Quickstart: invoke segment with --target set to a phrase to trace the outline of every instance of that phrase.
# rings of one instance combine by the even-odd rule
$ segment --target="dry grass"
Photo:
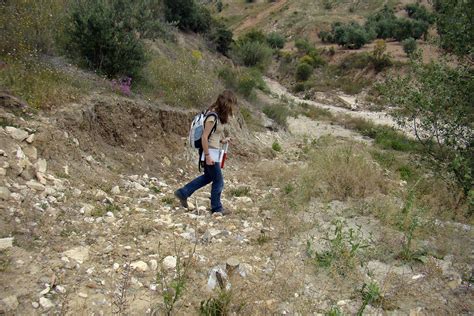
[[[0,73],[0,86],[4,87],[11,93],[25,100],[30,106],[40,109],[46,109],[61,105],[76,98],[80,94],[90,89],[92,83],[76,78],[65,72],[35,59],[16,60],[8,58],[4,61],[8,64]]]
[[[141,84],[141,90],[147,97],[158,98],[163,98],[169,105],[188,108],[194,107],[203,108],[208,106],[222,89],[222,87],[214,71],[207,66],[201,52],[196,50],[189,52],[176,46],[174,58],[151,52],[150,61],[143,71],[144,80]]]
[[[304,200],[308,201],[313,197],[317,196],[322,197],[327,200],[346,200],[349,198],[364,198],[378,192],[388,192],[389,186],[384,176],[364,150],[357,145],[352,145],[333,147],[318,151],[314,151],[306,171],[301,179],[301,190]]]

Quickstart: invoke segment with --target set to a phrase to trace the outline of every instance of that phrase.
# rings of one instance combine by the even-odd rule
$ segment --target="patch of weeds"
[[[376,150],[372,150],[371,153],[372,158],[377,162],[383,167],[386,168],[390,168],[396,163],[396,159],[394,154],[392,152],[386,151]]]
[[[313,261],[316,266],[324,268],[336,267],[336,271],[342,276],[346,275],[355,265],[357,257],[362,250],[369,247],[367,241],[363,240],[360,227],[355,231],[352,227],[348,230],[344,230],[344,223],[338,220],[335,224],[333,238],[331,238],[328,233],[324,239],[328,244],[328,249],[320,252],[313,250],[311,241],[307,241],[307,254]]]
[[[278,141],[275,140],[272,145],[272,149],[277,152],[279,152],[283,149],[282,148]]]
[[[147,235],[153,231],[153,224],[150,222],[145,222],[147,223],[143,223],[140,227],[140,231],[142,235]]]
[[[166,196],[167,197],[163,197],[161,201],[163,201],[161,202],[167,205],[173,205],[175,201],[176,200],[172,197]]]
[[[59,178],[66,179],[70,179],[70,175],[65,173],[66,172],[56,172],[56,176]]]
[[[74,226],[69,226],[61,230],[60,235],[62,237],[69,237],[75,234],[79,233],[79,229]]]
[[[381,294],[379,286],[375,282],[371,282],[368,284],[364,284],[361,290],[361,293],[363,302],[357,313],[357,316],[362,316],[364,311],[367,306],[372,304],[375,303],[381,299]]]
[[[270,241],[272,239],[264,233],[262,233],[258,236],[257,240],[257,244],[260,246],[261,246],[266,243]]]
[[[161,193],[161,189],[156,186],[152,185],[150,188],[151,191],[156,194]]]
[[[199,314],[202,316],[221,316],[228,315],[232,296],[231,292],[222,288],[218,293],[217,297],[211,298],[200,302]]]
[[[324,315],[327,316],[341,316],[345,315],[343,313],[338,306],[332,306],[329,311],[325,312]]]
[[[246,186],[242,186],[240,187],[231,189],[230,192],[231,196],[240,197],[245,196],[249,196],[250,191],[250,187]]]
[[[0,251],[0,272],[6,272],[10,266],[11,264],[11,259],[8,255],[7,251],[2,251],[4,250]]]
[[[297,108],[296,110],[297,114],[300,114],[305,116],[313,120],[331,120],[333,117],[332,113],[327,109],[317,107],[303,102],[304,103],[299,103]]]
[[[415,171],[408,165],[403,165],[399,167],[398,166],[397,171],[399,172],[401,180],[409,181],[413,179],[415,175]]]
[[[263,108],[263,110],[264,114],[281,126],[285,128],[287,127],[287,118],[290,114],[290,112],[287,106],[283,104],[276,104],[274,105],[268,105]]]
[[[97,207],[91,212],[91,216],[94,217],[103,217],[107,212],[105,207]]]
[[[289,183],[288,184],[287,183],[283,189],[284,193],[287,195],[293,192],[294,191],[294,187],[293,184]]]

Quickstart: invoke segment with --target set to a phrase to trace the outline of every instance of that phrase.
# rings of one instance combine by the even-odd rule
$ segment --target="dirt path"
[[[343,108],[335,106],[328,105],[313,101],[309,100],[305,100],[296,96],[291,93],[284,87],[276,81],[269,78],[264,78],[264,79],[272,94],[273,94],[279,97],[284,97],[288,99],[297,103],[306,103],[314,106],[320,108],[326,109],[330,111],[335,114],[347,114],[351,116],[371,120],[374,124],[386,125],[394,127],[398,127],[396,123],[387,113],[380,112],[360,111],[353,111]]]
[[[243,21],[243,23],[238,26],[234,31],[235,34],[240,34],[244,31],[256,26],[259,23],[264,19],[268,17],[269,15],[283,7],[287,2],[289,0],[280,0],[261,12],[256,15],[257,16],[250,17]]]

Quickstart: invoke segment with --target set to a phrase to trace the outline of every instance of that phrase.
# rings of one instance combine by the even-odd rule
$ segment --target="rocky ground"
[[[441,258],[428,256],[425,264],[410,264],[388,259],[382,252],[404,238],[399,231],[382,227],[376,218],[351,211],[352,205],[338,201],[327,203],[314,199],[304,211],[282,210],[278,197],[284,189],[269,180],[269,173],[304,163],[299,159],[304,145],[303,135],[316,139],[325,133],[337,134],[339,141],[367,141],[358,135],[298,118],[290,122],[290,131],[249,133],[239,124],[232,125],[233,133],[249,141],[237,141],[225,168],[225,189],[223,202],[233,213],[228,216],[212,216],[209,212],[209,190],[202,190],[190,199],[190,210],[180,208],[172,192],[198,174],[193,152],[182,149],[190,113],[164,109],[152,109],[122,98],[94,96],[45,116],[35,115],[15,115],[6,109],[2,110],[2,127],[0,131],[0,300],[0,314],[12,315],[61,314],[73,315],[146,314],[199,314],[200,303],[214,297],[227,304],[229,313],[246,315],[271,314],[323,314],[336,307],[344,313],[355,314],[366,301],[366,285],[374,282],[379,285],[382,296],[376,303],[369,300],[364,313],[414,315],[472,313],[473,291],[464,274],[470,265],[459,259],[459,252],[467,252],[468,262],[472,263],[472,228],[467,225],[442,222],[439,227],[448,227],[459,247]],[[364,264],[355,263],[346,274],[336,274],[314,265],[314,254],[328,248],[327,236],[332,236],[338,221],[344,223],[344,237],[350,228],[357,234],[357,241],[369,247]],[[275,139],[282,145],[283,151],[269,155],[268,151]]]

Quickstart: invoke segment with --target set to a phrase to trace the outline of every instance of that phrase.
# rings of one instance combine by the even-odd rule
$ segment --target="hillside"
[[[380,315],[472,314],[473,310],[472,202],[449,168],[436,167],[411,125],[400,126],[400,117],[390,115],[388,103],[376,103],[372,85],[398,73],[410,73],[409,59],[390,50],[401,44],[387,41],[387,49],[396,63],[378,73],[371,58],[376,42],[355,51],[321,43],[316,33],[334,21],[363,20],[387,3],[402,12],[403,1],[310,1],[306,0],[254,1],[224,1],[220,14],[214,2],[205,2],[213,17],[193,1],[179,2],[178,11],[191,2],[192,19],[166,21],[172,1],[114,2],[74,18],[74,2],[53,0],[1,4],[0,21],[6,26],[2,35],[9,46],[0,49],[0,315]],[[188,209],[181,207],[173,192],[199,174],[196,151],[185,145],[192,116],[209,105],[225,87],[238,94],[238,106],[224,133],[233,137],[224,171],[225,185],[222,200],[231,215],[210,214],[210,188],[204,188],[191,197]],[[262,47],[272,31],[284,34],[285,44],[282,49],[263,47],[264,61],[247,66],[243,47]],[[91,51],[100,35],[113,49],[96,63],[70,39],[75,34]],[[301,60],[315,63],[306,81],[294,79]],[[470,94],[449,92],[441,82],[435,82],[444,95],[461,104]],[[235,43],[226,47],[227,26],[234,31]],[[86,32],[73,33],[73,24],[97,35],[81,38]],[[470,71],[461,74],[460,85],[472,79]],[[410,92],[395,82],[395,91]],[[458,112],[468,120],[473,112]],[[465,156],[455,156],[461,167]],[[263,30],[263,34],[249,32],[253,28]],[[464,137],[473,131],[466,125]],[[139,22],[138,15],[151,24]]]

